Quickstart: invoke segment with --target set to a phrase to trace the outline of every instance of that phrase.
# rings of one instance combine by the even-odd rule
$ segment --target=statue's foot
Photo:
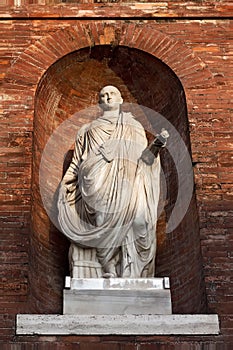
[[[115,273],[111,272],[108,272],[104,273],[102,277],[105,278],[116,278],[117,276]]]
[[[103,271],[104,272],[102,277],[105,278],[113,278],[117,277],[116,268],[113,262],[111,261],[109,262],[104,266]]]

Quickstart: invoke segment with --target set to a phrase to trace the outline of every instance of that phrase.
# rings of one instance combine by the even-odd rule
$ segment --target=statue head
[[[99,104],[101,108],[105,111],[114,111],[119,110],[120,106],[123,102],[120,91],[115,87],[110,85],[103,88],[102,88],[99,94]]]

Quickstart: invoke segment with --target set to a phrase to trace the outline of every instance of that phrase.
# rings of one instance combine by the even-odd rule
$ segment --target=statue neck
[[[118,108],[117,110],[105,111],[104,112],[102,117],[108,119],[110,121],[114,122],[118,121],[120,115],[120,111]]]

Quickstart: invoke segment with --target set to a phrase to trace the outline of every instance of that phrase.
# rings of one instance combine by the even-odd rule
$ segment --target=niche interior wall
[[[138,104],[157,111],[172,123],[186,143],[188,150],[190,145],[185,95],[181,84],[178,78],[172,70],[158,59],[140,50],[123,46],[99,45],[92,48],[85,48],[67,55],[55,63],[49,68],[40,81],[36,96],[34,127],[34,148],[35,152],[33,158],[33,205],[32,209],[33,231],[31,270],[31,290],[35,299],[36,312],[46,311],[60,312],[62,304],[62,291],[64,284],[64,268],[67,264],[67,251],[63,251],[66,244],[60,244],[62,239],[47,217],[40,198],[39,172],[41,159],[47,140],[60,124],[76,113],[98,103],[98,93],[103,86],[111,84],[118,87],[122,94],[124,101]],[[194,196],[184,219],[174,231],[170,233],[165,232],[166,223],[161,222],[158,228],[159,240],[157,258],[157,276],[169,276],[171,280],[173,307],[174,313],[200,313],[206,311],[204,284],[203,278],[198,217]],[[165,210],[163,221],[168,221],[177,198],[178,186],[176,170],[171,157],[167,152],[162,152],[163,167],[167,184],[167,194]],[[65,154],[58,141],[53,148],[50,146],[51,160],[46,162],[47,175],[41,174],[43,181],[48,182],[46,198],[48,198],[52,187],[55,194],[61,180],[63,167],[59,159],[59,152]],[[158,130],[154,129],[153,121],[148,120],[144,115],[144,120],[140,120],[146,126],[152,122],[151,131],[155,135]],[[76,139],[74,133],[72,137],[70,132],[64,131],[58,138]],[[83,117],[78,121],[79,127],[91,120],[82,112]],[[47,266],[48,273],[44,275],[42,265]],[[52,205],[56,213],[56,202]],[[40,288],[44,282],[44,288]]]
[[[81,348],[95,347],[101,349],[111,346],[126,348],[159,349],[164,346],[180,349],[184,346],[193,346],[198,349],[199,344],[219,345],[232,343],[232,318],[230,265],[231,199],[230,147],[231,113],[230,100],[232,93],[230,42],[231,38],[231,20],[222,17],[229,9],[220,9],[221,1],[215,9],[204,5],[212,19],[205,20],[205,10],[197,20],[198,7],[185,11],[185,16],[170,1],[171,10],[161,9],[165,19],[154,18],[149,11],[150,20],[133,18],[133,8],[124,4],[125,13],[132,19],[85,19],[75,18],[82,5],[59,5],[45,9],[42,5],[17,8],[0,8],[5,17],[1,22],[1,86],[4,92],[1,99],[2,123],[3,127],[0,134],[3,147],[1,160],[2,208],[1,212],[3,291],[1,298],[1,342],[8,347],[13,344],[26,344],[30,350],[34,346],[47,346],[47,340],[36,337],[14,337],[15,314],[22,312],[56,313],[61,311],[61,292],[64,277],[67,272],[67,242],[51,224],[41,204],[38,182],[38,166],[43,149],[49,137],[58,125],[77,111],[97,102],[97,92],[108,76],[120,88],[126,101],[140,103],[158,111],[175,125],[192,155],[198,208],[197,212],[194,196],[186,218],[169,239],[165,236],[161,222],[157,274],[170,274],[172,286],[174,311],[182,313],[195,312],[211,312],[220,314],[221,326],[221,335],[217,337],[153,337],[143,339],[136,337],[124,337],[119,346],[119,339],[103,337],[81,338],[58,337],[49,346],[61,348],[76,346]],[[92,7],[88,13],[109,15],[122,9],[121,3],[117,8],[113,5]],[[175,199],[177,189],[175,185],[170,192],[170,204]],[[134,15],[141,16],[147,5],[139,6]],[[152,99],[148,86],[157,90],[156,100]],[[164,168],[169,157],[165,152],[163,156]],[[173,14],[178,18],[171,20],[165,20]],[[184,18],[187,14],[194,16],[192,20]],[[171,208],[167,206],[164,213],[168,215]],[[83,83],[90,81],[88,88]],[[173,169],[171,163],[168,169]]]

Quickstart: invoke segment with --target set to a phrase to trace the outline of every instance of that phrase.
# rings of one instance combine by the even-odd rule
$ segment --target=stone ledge
[[[14,18],[35,19],[42,18],[58,19],[71,17],[74,18],[117,18],[126,18],[130,17],[135,18],[143,17],[162,18],[188,18],[192,17],[192,19],[219,18],[228,18],[232,16],[233,10],[232,3],[228,0],[226,3],[219,2],[202,3],[201,7],[199,2],[180,1],[160,2],[141,2],[141,1],[132,3],[122,2],[112,3],[108,2],[100,3],[65,3],[48,6],[30,4],[19,6],[0,6],[0,15],[3,19]]]
[[[19,335],[204,335],[219,334],[219,327],[218,316],[214,314],[210,315],[197,314],[193,315],[108,315],[98,315],[94,316],[88,315],[38,315],[18,314],[16,322],[16,334]]]

